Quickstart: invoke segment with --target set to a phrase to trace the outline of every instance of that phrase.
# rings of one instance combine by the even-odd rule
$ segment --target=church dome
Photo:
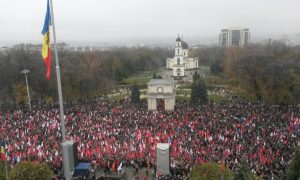
[[[176,40],[176,42],[181,41],[180,37],[178,36]]]
[[[184,49],[188,49],[188,44],[186,42],[182,41],[182,48]]]

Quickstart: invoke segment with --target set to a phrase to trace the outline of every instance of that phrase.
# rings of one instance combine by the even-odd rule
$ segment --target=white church
[[[156,110],[160,109],[169,110],[174,110],[175,102],[176,89],[177,85],[176,84],[176,80],[192,81],[192,77],[195,72],[198,72],[202,77],[204,73],[199,67],[198,58],[192,58],[188,56],[188,44],[185,42],[178,36],[176,40],[175,51],[175,56],[172,58],[166,58],[166,69],[162,70],[163,79],[153,79],[148,82],[148,94],[147,92],[148,100],[148,110]]]
[[[187,70],[198,69],[198,60],[199,59],[195,58],[188,57],[188,44],[185,42],[178,36],[176,40],[175,51],[175,56],[172,58],[167,58],[166,61],[166,68],[172,70],[173,73],[172,74],[173,77],[182,77],[186,76],[186,75],[185,71]]]

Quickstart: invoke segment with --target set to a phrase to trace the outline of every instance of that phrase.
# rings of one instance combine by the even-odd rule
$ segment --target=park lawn
[[[153,75],[153,73],[149,72],[142,72],[137,74],[136,74],[127,78],[122,80],[121,84],[123,84],[132,85],[136,83],[138,86],[145,87],[150,80],[152,79]]]
[[[176,89],[176,94],[178,95],[182,95],[182,96],[186,95],[190,95],[191,93],[191,89]]]
[[[176,102],[189,102],[190,101],[190,97],[188,96],[176,96],[175,98]]]
[[[181,86],[177,87],[177,89],[191,89],[191,84],[193,83],[188,83],[190,84],[185,84]]]
[[[209,75],[211,76],[206,76],[204,79],[205,83],[207,84],[222,85],[226,85],[227,83],[227,81],[221,76]]]
[[[209,95],[210,102],[213,103],[211,102],[219,103],[229,100],[225,97],[223,97],[218,95],[212,94],[213,95]]]
[[[248,92],[244,89],[239,87],[232,87],[233,92],[234,90],[234,95],[245,98],[247,100],[252,102],[256,102],[257,100],[256,96],[255,95]]]

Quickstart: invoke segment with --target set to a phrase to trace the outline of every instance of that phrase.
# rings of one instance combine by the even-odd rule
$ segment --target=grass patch
[[[220,76],[206,76],[204,79],[204,80],[206,84],[225,85],[226,83],[226,81]]]
[[[220,103],[229,100],[227,98],[213,94],[214,95],[209,95],[210,102]]]
[[[176,96],[175,99],[176,102],[186,102],[190,101],[190,97],[186,96],[187,97],[183,96]]]
[[[138,86],[145,87],[150,80],[151,78],[152,80],[152,74],[154,73],[148,72],[141,72],[143,73],[139,73],[122,80],[121,83],[123,85],[132,85],[136,83],[137,83]]]
[[[234,87],[238,87],[239,85],[239,81],[234,79],[232,79],[227,82],[228,86]]]
[[[249,93],[244,90],[240,89],[237,89],[235,94],[238,96],[245,98],[247,100],[251,101],[252,102],[256,102],[257,100],[256,96]]]
[[[177,89],[191,89],[191,83],[189,84],[187,84],[177,87]]]
[[[180,95],[178,94],[183,95],[190,95],[191,91],[191,89],[176,89],[176,94],[177,94]]]

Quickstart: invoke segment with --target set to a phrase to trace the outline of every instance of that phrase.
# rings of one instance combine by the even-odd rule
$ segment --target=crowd
[[[223,104],[213,105],[215,104],[194,107],[186,103],[177,103],[174,111],[148,111],[146,104],[135,106],[127,102],[119,103],[110,103],[104,99],[91,102],[83,102],[65,106],[66,135],[67,139],[76,141],[78,145],[78,158],[83,161],[93,162],[108,171],[116,171],[120,163],[127,164],[137,164],[141,167],[146,167],[150,169],[155,166],[155,149],[158,142],[170,143],[171,173],[177,177],[187,177],[191,168],[195,163],[216,162],[223,163],[235,172],[243,157],[247,161],[252,172],[267,179],[283,172],[290,163],[294,148],[298,143],[300,132],[299,111],[297,107],[281,106],[274,106],[262,104],[254,104],[243,101],[234,101]],[[59,175],[62,164],[62,160],[60,144],[62,140],[58,108],[37,108],[31,111],[17,110],[0,112],[0,141],[4,142],[8,160],[14,164],[27,159],[34,161],[47,162]]]

